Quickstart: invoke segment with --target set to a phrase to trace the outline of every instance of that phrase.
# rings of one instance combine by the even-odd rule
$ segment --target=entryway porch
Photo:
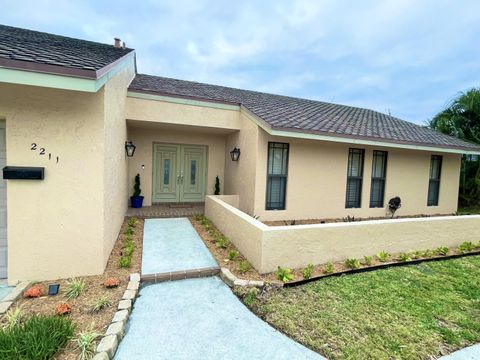
[[[133,208],[129,207],[127,211],[126,216],[130,217],[133,216],[139,218],[164,218],[187,217],[205,213],[204,212],[204,203],[192,203],[190,204],[154,204],[151,206],[147,206],[140,208]]]

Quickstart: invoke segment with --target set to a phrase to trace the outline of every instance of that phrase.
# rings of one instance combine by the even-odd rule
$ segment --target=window
[[[346,208],[361,208],[361,197],[363,177],[364,155],[364,149],[354,149],[350,148],[349,151],[347,177],[346,204]]]
[[[384,201],[385,183],[386,175],[387,159],[388,153],[384,151],[373,151],[372,172],[371,184],[370,197],[370,208],[382,208],[384,205]]]
[[[170,159],[164,159],[164,185],[169,185],[170,173]]]
[[[287,181],[288,166],[289,144],[283,143],[277,143],[269,142],[268,147],[268,157],[267,180],[267,186],[266,209],[269,210],[284,210],[285,208],[286,187]]]
[[[440,185],[441,170],[442,164],[442,156],[436,155],[432,155],[431,160],[430,169],[429,184],[428,193],[427,206],[438,206]]]

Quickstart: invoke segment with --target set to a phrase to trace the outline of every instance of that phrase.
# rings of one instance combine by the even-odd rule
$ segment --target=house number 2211
[[[38,148],[39,154],[40,155],[45,155],[46,153],[46,149],[42,147],[40,148]],[[31,146],[31,150],[33,151],[37,150],[37,145],[36,143],[32,143]],[[49,155],[49,161],[52,157],[52,155],[50,152]],[[58,155],[56,158],[56,162],[58,163],[59,159]]]

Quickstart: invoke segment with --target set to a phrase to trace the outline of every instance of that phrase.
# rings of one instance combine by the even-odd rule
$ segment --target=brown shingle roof
[[[19,68],[49,72],[56,72],[80,76],[95,77],[101,75],[101,70],[118,60],[133,50],[128,48],[124,49],[105,44],[82,40],[4,25],[0,25],[0,66]]]
[[[376,111],[360,108],[317,101],[251,91],[155,76],[138,74],[130,85],[129,90],[192,98],[203,100],[237,104],[241,105],[268,124],[273,129],[313,133],[377,141],[413,144],[423,146],[452,148],[469,151],[480,151],[480,146],[435,131]]]

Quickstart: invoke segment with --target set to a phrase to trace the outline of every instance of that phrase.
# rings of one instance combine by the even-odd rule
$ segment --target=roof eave
[[[91,70],[68,68],[63,66],[33,63],[31,62],[6,59],[0,59],[0,82],[46,87],[87,92],[96,92],[116,73],[131,59],[135,59],[135,51],[132,50],[115,61],[98,70]]]
[[[325,141],[341,143],[355,144],[369,146],[378,146],[390,148],[394,148],[423,151],[447,153],[464,154],[480,155],[480,146],[478,149],[463,147],[455,147],[443,145],[391,140],[381,138],[358,136],[352,136],[325,132],[291,128],[273,127],[258,116],[251,112],[244,105],[241,108],[251,120],[272,136],[276,136]]]

